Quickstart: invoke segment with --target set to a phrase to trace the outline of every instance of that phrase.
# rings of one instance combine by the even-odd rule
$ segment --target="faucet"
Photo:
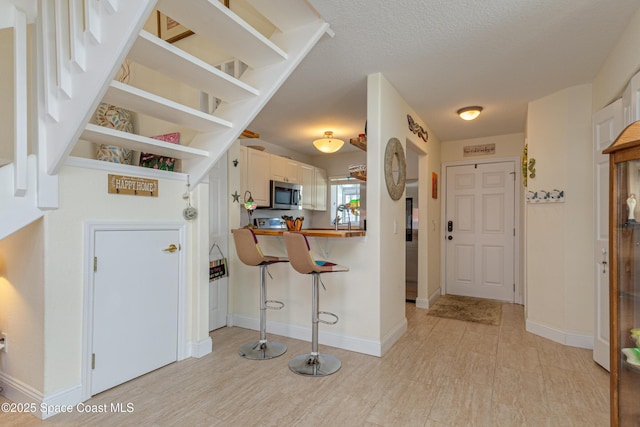
[[[347,224],[348,224],[346,229],[351,230],[351,224],[349,210],[349,208],[346,204],[336,205],[336,215],[334,219],[335,229],[336,231],[339,230],[339,223],[341,218],[338,212],[346,211],[347,213],[347,220],[348,218]]]

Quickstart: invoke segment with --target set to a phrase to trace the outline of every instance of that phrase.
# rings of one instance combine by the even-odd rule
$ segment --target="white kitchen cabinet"
[[[301,165],[297,161],[276,155],[270,155],[270,175],[272,180],[293,183],[301,183]]]
[[[302,164],[300,166],[301,170],[302,182],[303,189],[302,190],[302,205],[303,209],[314,210],[315,208],[315,167],[310,165]]]
[[[315,210],[326,211],[327,207],[327,185],[328,187],[326,172],[324,169],[314,168],[315,182]]]
[[[326,210],[327,202],[327,179],[325,170],[310,165],[302,164],[300,166],[301,170],[303,190],[302,193],[303,209],[314,210]]]
[[[243,174],[246,173],[246,185],[243,185],[243,195],[246,190],[251,191],[251,195],[258,207],[269,207],[270,191],[269,185],[270,183],[270,154],[257,150],[248,148],[246,151],[247,153],[246,168],[242,168]],[[242,150],[241,157],[242,159]]]

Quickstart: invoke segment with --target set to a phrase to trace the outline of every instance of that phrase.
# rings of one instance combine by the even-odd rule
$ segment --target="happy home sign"
[[[108,194],[120,194],[151,197],[158,197],[158,180],[127,176],[108,174]]]

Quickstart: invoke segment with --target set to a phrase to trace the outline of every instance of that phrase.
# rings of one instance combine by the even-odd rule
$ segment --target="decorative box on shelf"
[[[351,177],[364,181],[366,181],[367,170],[367,166],[365,165],[352,165],[350,166],[349,167],[349,173]]]
[[[366,135],[360,133],[359,137],[350,139],[350,144],[364,151],[367,151],[367,139]]]

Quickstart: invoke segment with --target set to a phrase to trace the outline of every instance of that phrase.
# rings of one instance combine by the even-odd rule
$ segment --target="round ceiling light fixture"
[[[324,153],[333,153],[339,150],[344,145],[344,141],[333,137],[333,131],[324,131],[324,137],[313,141],[313,145],[320,151]]]
[[[462,108],[457,111],[457,114],[464,120],[468,121],[473,120],[479,116],[483,109],[482,107],[478,106],[472,106],[468,107]]]

